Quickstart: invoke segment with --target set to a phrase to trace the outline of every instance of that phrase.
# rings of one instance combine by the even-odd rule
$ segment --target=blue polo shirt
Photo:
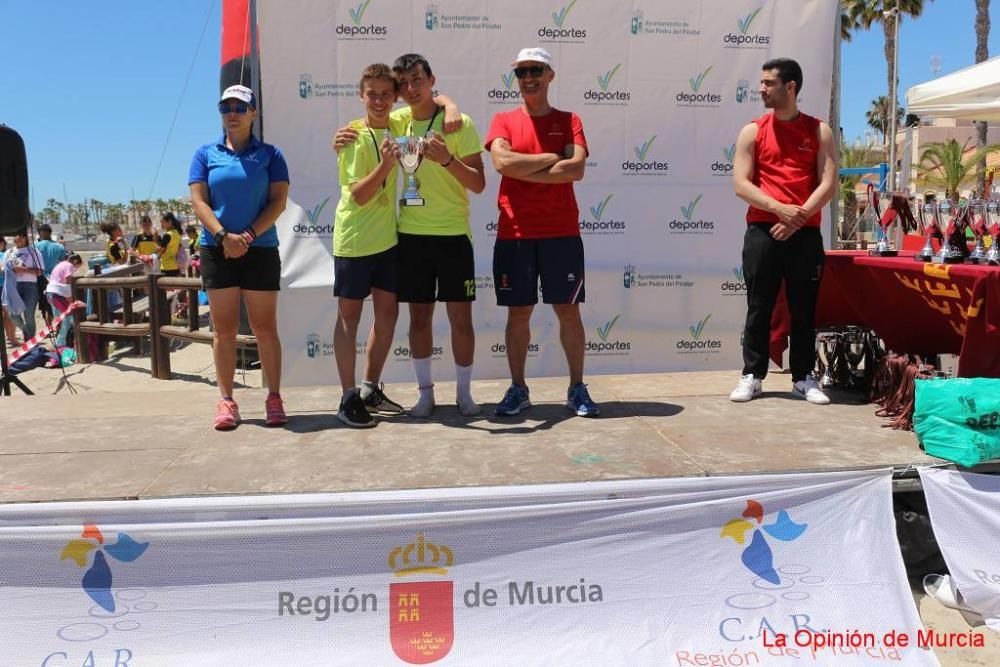
[[[289,176],[287,164],[280,150],[275,146],[261,142],[252,135],[248,145],[239,153],[235,153],[225,145],[226,138],[224,134],[214,143],[203,145],[195,153],[190,167],[188,184],[204,181],[208,186],[211,206],[216,217],[228,232],[240,233],[248,229],[267,205],[270,184],[274,182],[289,182]],[[276,229],[273,225],[250,244],[255,247],[275,247],[279,244]],[[201,235],[201,245],[206,246],[216,246],[214,238],[203,225]]]
[[[66,256],[66,250],[63,245],[48,239],[35,241],[35,247],[43,257],[44,263],[44,267],[43,272],[45,277],[48,278],[55,267]]]

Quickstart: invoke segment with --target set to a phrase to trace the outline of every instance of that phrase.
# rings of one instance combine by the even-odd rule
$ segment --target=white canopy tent
[[[1000,121],[1000,56],[908,89],[906,96],[908,113],[920,116],[963,118],[982,121]]]

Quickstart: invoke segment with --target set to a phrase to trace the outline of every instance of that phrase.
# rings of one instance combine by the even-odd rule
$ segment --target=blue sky
[[[168,198],[186,195],[186,174],[194,148],[215,138],[220,127],[215,109],[218,91],[221,9],[220,0],[168,0],[163,2],[112,0],[88,3],[53,0],[0,0],[0,12],[4,25],[4,67],[0,68],[0,121],[18,130],[26,141],[34,208],[42,208],[48,198],[64,199],[62,187],[73,204],[88,196],[108,202],[127,202],[134,192],[137,198]],[[974,0],[933,0],[918,21],[904,20],[901,34],[900,102],[908,87],[935,77],[930,70],[931,56],[939,56],[942,75],[974,62]],[[865,133],[864,113],[874,98],[886,94],[882,31],[877,25],[872,31],[858,33],[843,49],[842,127],[849,142]],[[993,35],[990,42],[990,55],[1000,54],[1000,1],[992,7]],[[168,143],[166,138],[176,111],[178,118]],[[182,98],[182,90],[193,61],[193,71]],[[198,45],[207,16],[208,28]],[[161,154],[164,162],[156,176]]]

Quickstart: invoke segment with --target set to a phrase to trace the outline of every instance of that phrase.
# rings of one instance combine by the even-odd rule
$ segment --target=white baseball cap
[[[256,98],[252,89],[242,85],[234,85],[225,89],[219,101],[224,101],[230,99],[235,99],[246,103],[256,109]]]
[[[551,67],[552,63],[552,57],[546,49],[537,47],[525,48],[520,50],[515,61],[511,63],[511,67],[516,67],[522,62],[528,61],[539,62]]]

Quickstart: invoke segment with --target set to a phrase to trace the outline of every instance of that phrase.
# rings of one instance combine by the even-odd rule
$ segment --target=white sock
[[[421,418],[425,418],[430,416],[435,406],[435,402],[433,385],[419,388],[419,395],[417,403],[409,410],[409,414],[414,417]]]
[[[467,366],[461,366],[456,364],[456,401],[460,413],[465,416],[472,416],[478,414],[480,410],[479,406],[472,398],[470,385],[473,366],[471,364]]]
[[[373,382],[368,380],[363,380],[361,391],[361,398],[366,399],[372,394],[377,387],[378,383],[377,381]]]
[[[418,359],[416,358],[412,359],[416,380],[419,388],[429,387],[433,386],[431,366],[431,357]]]

